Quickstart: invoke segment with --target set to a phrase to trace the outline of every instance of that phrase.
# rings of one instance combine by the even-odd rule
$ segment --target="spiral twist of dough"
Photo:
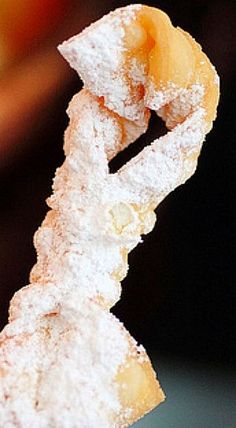
[[[128,272],[127,255],[141,240],[141,235],[151,231],[155,223],[154,209],[167,195],[191,176],[195,170],[199,153],[206,134],[211,128],[215,117],[219,94],[217,73],[198,44],[185,32],[173,26],[165,13],[139,4],[114,11],[61,45],[59,50],[81,77],[85,86],[71,101],[68,111],[70,123],[65,133],[65,161],[56,173],[53,186],[53,195],[47,200],[50,210],[34,238],[37,255],[37,262],[30,274],[30,285],[17,292],[11,302],[9,323],[1,333],[0,344],[0,426],[13,427],[66,427],[93,428],[99,426],[106,428],[128,426],[162,401],[164,396],[144,349],[136,343],[121,323],[110,313],[110,309],[120,298],[120,282]],[[114,174],[109,173],[109,161],[146,131],[150,115],[150,110],[154,110],[165,122],[169,132],[151,144]]]

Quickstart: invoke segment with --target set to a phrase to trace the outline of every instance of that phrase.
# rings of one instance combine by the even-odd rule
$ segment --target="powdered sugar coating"
[[[147,204],[151,202],[157,205],[172,191],[179,185],[185,182],[195,171],[197,164],[197,158],[203,142],[205,127],[204,117],[205,113],[203,109],[198,109],[182,124],[175,127],[173,131],[160,138],[144,149],[139,155],[134,158],[117,173],[117,185],[121,190],[124,199],[140,204]]]
[[[117,319],[92,301],[77,301],[73,304],[72,299],[65,299],[63,305],[59,305],[54,313],[39,317],[34,323],[33,332],[29,325],[22,325],[21,319],[12,323],[2,332],[1,337],[5,347],[0,347],[1,371],[6,373],[1,379],[0,388],[0,396],[5,396],[6,400],[0,402],[0,414],[1,426],[21,426],[25,428],[46,426],[51,427],[70,427],[77,426],[81,428],[100,426],[107,428],[112,426],[114,415],[120,412],[120,404],[112,380],[116,375],[117,367],[125,363],[125,357],[133,346],[135,350],[136,344],[131,339],[127,340],[127,333]],[[88,409],[88,399],[93,400],[93,407]]]
[[[199,153],[207,130],[206,113],[202,105],[205,90],[204,86],[196,82],[184,90],[169,82],[157,91],[153,82],[147,76],[147,67],[134,58],[128,64],[124,61],[126,49],[124,39],[126,27],[136,19],[136,14],[143,6],[133,5],[113,12],[59,47],[60,52],[79,73],[84,83],[84,89],[72,99],[68,111],[70,122],[65,134],[65,162],[56,172],[53,187],[53,195],[47,200],[50,210],[34,238],[34,242],[37,252],[37,262],[32,270],[30,278],[31,284],[15,294],[10,307],[10,322],[1,333],[0,364],[0,424],[9,427],[67,427],[94,428],[98,426],[120,428],[127,426],[127,421],[132,420],[133,406],[124,407],[118,391],[119,385],[115,377],[131,355],[140,367],[148,358],[143,348],[140,348],[109,310],[120,297],[120,282],[128,272],[127,254],[142,240],[141,235],[151,231],[155,223],[154,209],[166,195],[188,179],[195,170]],[[154,109],[172,131],[155,141],[114,174],[110,174],[108,162],[146,130],[149,118],[149,109]],[[153,380],[155,387],[155,406],[164,398],[157,381]],[[151,408],[147,407],[140,416]],[[136,96],[133,89],[139,91]]]
[[[31,285],[20,290],[13,298],[10,309],[11,322],[0,335],[3,345],[0,349],[7,357],[0,356],[0,360],[6,359],[3,366],[13,365],[15,369],[4,372],[3,390],[0,395],[9,397],[7,401],[0,399],[3,423],[25,427],[46,425],[56,427],[64,426],[93,427],[98,426],[111,427],[119,414],[124,418],[132,414],[132,408],[122,410],[114,380],[119,368],[123,365],[129,355],[135,355],[141,365],[148,358],[144,352],[128,334],[121,325],[104,307],[110,308],[120,297],[120,281],[127,273],[126,253],[140,241],[140,227],[152,229],[154,222],[148,215],[146,223],[130,205],[110,202],[108,187],[109,180],[108,157],[130,141],[132,136],[143,132],[145,128],[126,122],[120,123],[120,118],[108,113],[107,109],[102,107],[98,99],[85,89],[72,99],[69,110],[70,124],[65,136],[66,161],[57,171],[53,186],[54,192],[48,203],[51,208],[34,238],[34,243],[38,253],[37,262],[31,273]],[[92,410],[87,412],[88,400],[98,396]],[[164,397],[160,391],[160,401]],[[64,330],[67,338],[64,343]],[[19,388],[22,396],[19,400]],[[58,414],[58,405],[62,410]],[[80,387],[83,393],[79,394]]]
[[[135,113],[135,107],[126,105],[129,95],[130,89],[125,77],[125,72],[123,68],[123,53],[125,49],[123,38],[125,34],[124,26],[128,25],[135,18],[135,14],[141,7],[141,5],[132,5],[125,8],[118,9],[104,17],[77,36],[73,37],[59,46],[58,49],[67,59],[72,68],[78,72],[86,87],[94,94],[104,97],[106,106],[111,110],[116,112],[121,116],[132,120]],[[132,116],[128,111],[132,108]]]

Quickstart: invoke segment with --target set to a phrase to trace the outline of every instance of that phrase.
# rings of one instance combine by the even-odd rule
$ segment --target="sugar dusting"
[[[1,370],[6,371],[6,375],[1,378],[0,394],[7,398],[0,402],[0,414],[1,426],[39,427],[46,426],[58,427],[65,426],[77,426],[83,428],[100,426],[110,428],[115,414],[120,413],[120,404],[114,392],[114,386],[112,382],[116,374],[117,367],[124,363],[124,356],[130,351],[126,331],[116,318],[92,301],[72,300],[73,292],[69,299],[65,299],[62,305],[58,305],[53,313],[38,317],[34,324],[34,329],[22,322],[22,318],[13,322],[6,327],[1,336],[4,346],[0,347]],[[93,403],[92,408],[89,404],[91,399]]]
[[[77,36],[73,37],[59,46],[59,51],[65,56],[71,67],[78,71],[80,76],[84,83],[86,88],[90,90],[93,94],[104,97],[106,106],[111,110],[116,112],[121,116],[132,120],[134,117],[128,117],[126,110],[130,108],[126,104],[129,97],[130,89],[125,77],[125,71],[123,68],[123,55],[124,47],[123,40],[125,33],[124,26],[127,26],[135,16],[136,12],[141,8],[141,5],[132,5],[125,8],[118,9],[104,17]]]

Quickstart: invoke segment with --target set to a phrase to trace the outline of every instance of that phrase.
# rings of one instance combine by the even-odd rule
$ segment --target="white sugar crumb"
[[[211,64],[212,69],[214,73],[214,81],[215,85],[219,87],[220,85],[220,79],[219,75],[218,75],[215,67]]]
[[[146,84],[147,78],[147,68],[144,64],[140,63],[137,59],[133,57],[131,60],[129,72],[129,76],[135,84],[136,83],[140,83],[144,85]]]
[[[156,110],[158,110],[165,105],[169,103],[175,98],[182,92],[182,89],[178,88],[173,82],[169,82],[167,85],[163,86],[163,90],[157,90],[156,91],[154,82],[152,80],[148,81],[147,86],[145,97],[145,105],[152,110],[158,111]]]
[[[177,96],[173,99],[171,96],[167,107],[163,106],[162,108],[156,109],[159,116],[165,121],[167,128],[171,129],[175,127],[177,124],[182,122],[192,111],[196,110],[197,106],[201,105],[205,91],[203,86],[199,84],[194,84],[187,89],[182,89],[177,91]]]

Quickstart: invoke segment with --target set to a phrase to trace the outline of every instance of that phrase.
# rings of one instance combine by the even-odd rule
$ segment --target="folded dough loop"
[[[209,127],[215,118],[219,95],[219,78],[214,68],[207,57],[202,51],[200,46],[190,35],[179,28],[175,28],[166,14],[158,9],[140,5],[133,5],[117,10],[104,17],[78,35],[73,37],[59,46],[60,52],[77,72],[83,81],[85,87],[92,93],[104,99],[104,104],[112,111],[129,120],[142,123],[146,107],[154,110],[164,118],[170,128],[183,121],[193,111],[202,107],[205,111],[205,120]]]
[[[115,186],[123,196],[123,201],[144,205],[149,203],[156,205],[171,191],[192,175],[196,168],[197,160],[205,135],[210,129],[215,118],[219,95],[219,81],[216,71],[200,47],[189,34],[178,28],[173,27],[167,15],[160,10],[140,5],[133,5],[115,11],[104,17],[77,36],[73,37],[59,46],[59,50],[81,77],[85,88],[98,97],[110,111],[119,115],[121,121],[126,120],[139,126],[143,125],[149,109],[155,110],[157,114],[163,118],[171,132],[153,143],[121,169],[116,175],[111,176],[111,200]]]

